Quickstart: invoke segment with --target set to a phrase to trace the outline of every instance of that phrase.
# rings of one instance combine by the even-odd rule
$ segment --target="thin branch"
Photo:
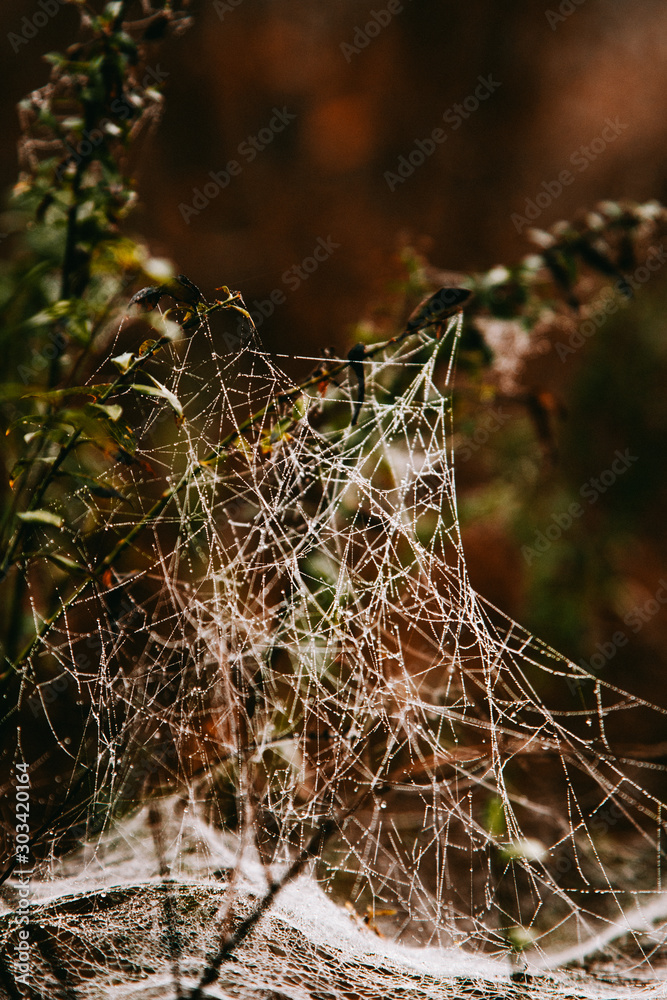
[[[166,857],[162,835],[162,817],[158,803],[154,801],[150,804],[148,814],[148,821],[158,862],[163,894],[163,909],[168,949],[176,1000],[182,1000],[181,975],[180,963],[182,947],[179,933],[176,924],[176,917],[174,903],[169,891],[169,882],[170,870]]]
[[[74,432],[66,444],[62,446],[58,455],[35,490],[26,511],[37,510],[45,494],[63,463],[76,445],[84,429],[78,428]],[[148,360],[170,340],[163,336],[141,355],[137,355],[126,371],[120,374],[96,399],[100,405],[127,385],[131,375],[145,365]],[[25,522],[18,527],[14,536],[10,541],[7,550],[0,566],[0,581],[9,568],[16,560],[16,555],[26,529]],[[81,395],[86,395],[84,386]]]
[[[347,358],[327,367],[325,375],[321,371],[310,376],[291,389],[282,392],[244,420],[231,432],[198,464],[185,471],[177,483],[163,493],[150,509],[96,566],[68,600],[63,602],[49,618],[45,620],[19,658],[9,668],[17,673],[36,647],[43,639],[69,606],[96,580],[115,563],[119,557],[149,525],[155,522],[172,500],[176,498],[185,487],[191,485],[207,467],[211,467],[222,457],[226,457],[230,449],[244,433],[260,423],[285,400],[298,398],[305,390],[326,380],[330,380],[348,368],[352,362]],[[429,317],[422,326],[410,324],[397,336],[365,348],[364,359],[371,359],[392,345],[400,342],[430,325],[442,326],[441,321]],[[208,305],[197,313],[201,320],[218,310],[231,308],[243,314],[255,328],[239,292],[229,292],[227,299]],[[148,351],[135,360],[130,368],[99,399],[108,399],[136,368],[140,362],[145,363],[168,339],[162,338]],[[79,430],[67,445],[69,451]],[[58,466],[64,461],[65,454],[59,457]],[[45,486],[39,493],[40,500],[44,492]],[[354,361],[361,363],[360,359],[355,356]]]
[[[190,1000],[202,1000],[204,988],[214,982],[219,976],[221,966],[250,934],[261,918],[271,906],[280,891],[302,872],[308,862],[318,854],[338,825],[337,821],[332,815],[323,820],[309,841],[279,879],[272,881],[266,893],[260,899],[256,905],[234,930],[225,934],[218,951],[209,961],[197,985],[190,994]]]

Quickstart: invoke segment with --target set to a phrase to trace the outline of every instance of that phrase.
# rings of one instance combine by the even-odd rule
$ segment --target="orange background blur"
[[[511,219],[568,168],[575,178],[535,221],[542,228],[604,198],[667,201],[665,94],[667,90],[667,6],[660,0],[552,0],[491,0],[310,3],[300,0],[198,0],[191,30],[158,46],[148,64],[164,83],[165,117],[141,136],[132,159],[141,202],[129,225],[206,292],[223,283],[241,290],[253,311],[278,288],[286,298],[261,325],[261,337],[270,351],[316,355],[324,344],[347,351],[355,323],[385,294],[397,249],[411,241],[439,268],[470,273],[517,260],[531,249]],[[664,318],[666,276],[660,271],[633,305],[563,364],[553,352],[528,365],[522,376],[530,391],[551,392],[557,400],[558,459],[548,463],[537,445],[530,420],[520,406],[510,407],[511,418],[459,473],[464,540],[474,586],[574,659],[589,657],[620,628],[630,639],[605,665],[605,678],[656,700],[665,689],[667,610],[661,603],[635,634],[625,621],[634,609],[648,607],[667,575],[667,471],[667,341]],[[48,79],[42,53],[64,48],[76,38],[78,15],[64,7],[15,53],[9,37],[38,7],[36,1],[6,3],[0,10],[0,90],[3,108],[0,180],[4,189],[16,180],[17,100]],[[631,471],[540,559],[528,564],[520,549],[579,493],[582,484],[608,467],[617,448],[639,455]],[[392,189],[385,176],[438,127],[447,137],[414,173]],[[326,260],[294,289],[284,276],[312,253],[319,239],[337,244]],[[198,210],[194,198],[232,160],[241,169]],[[619,133],[600,153],[582,154],[601,134],[610,118]],[[469,113],[480,79],[494,80],[494,91]],[[277,109],[293,119],[271,131]],[[251,158],[251,136],[263,147]]]

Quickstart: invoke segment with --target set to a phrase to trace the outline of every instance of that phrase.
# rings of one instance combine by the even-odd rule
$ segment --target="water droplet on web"
[[[316,817],[327,814],[331,801],[340,812],[361,792],[358,816],[351,815],[343,835],[333,834],[327,879],[355,877],[362,892],[389,881],[418,934],[457,936],[457,917],[430,871],[436,849],[455,895],[463,884],[476,929],[462,944],[493,944],[502,901],[494,898],[496,867],[491,846],[517,850],[507,863],[527,867],[531,859],[525,838],[533,822],[521,796],[535,791],[530,756],[538,748],[552,753],[539,761],[550,788],[541,824],[560,823],[566,812],[557,790],[572,753],[590,758],[590,783],[607,779],[590,740],[581,739],[581,720],[594,727],[575,700],[555,723],[542,699],[543,686],[521,688],[518,681],[527,665],[535,682],[543,666],[534,658],[534,639],[512,622],[490,623],[482,599],[471,598],[457,532],[444,417],[451,405],[431,394],[425,412],[419,394],[393,395],[375,411],[367,404],[368,425],[350,449],[336,437],[320,437],[304,422],[284,446],[292,451],[284,468],[274,447],[270,473],[252,478],[252,434],[229,463],[210,473],[218,496],[202,482],[172,504],[173,526],[181,529],[177,541],[167,531],[176,560],[173,571],[157,563],[153,579],[164,603],[149,608],[156,634],[137,657],[122,655],[101,706],[111,716],[117,694],[128,699],[117,747],[141,747],[136,756],[118,752],[120,762],[154,782],[179,770],[171,745],[182,745],[182,770],[214,781],[195,785],[191,810],[185,795],[165,819],[165,842],[189,860],[198,852],[205,877],[215,870],[206,838],[200,846],[193,833],[202,806],[215,805],[218,791],[239,793],[246,750],[249,788],[258,772],[256,824],[261,833],[265,807],[276,839],[276,858],[286,858]],[[237,658],[248,671],[247,727],[238,741],[220,674]],[[340,517],[340,499],[369,529],[357,552],[345,547],[348,520]],[[201,571],[183,547],[192,542],[210,561],[193,587],[178,576],[178,557],[186,559],[193,577]],[[431,511],[444,540],[425,550],[419,536],[423,515]],[[566,828],[584,842],[591,810],[573,806]],[[100,743],[99,777],[112,781],[116,773],[116,752]],[[315,484],[311,508],[301,508],[295,498],[305,482],[320,483],[328,493],[322,506]],[[527,918],[548,913],[550,887],[537,899],[526,889]],[[227,536],[226,488],[237,498],[238,537]],[[129,617],[112,623],[131,654],[137,640]],[[370,447],[392,422],[381,443],[388,453],[381,467],[361,439],[367,432]],[[366,363],[369,398],[383,363],[378,354]],[[508,795],[502,766],[513,757],[520,764],[510,770],[516,798]],[[233,810],[223,805],[220,825],[205,834],[213,845]],[[444,544],[456,546],[462,564],[444,566]],[[221,409],[227,406],[228,356],[219,387]],[[187,595],[181,609],[168,603],[172,588]],[[555,652],[542,680],[565,666]],[[97,694],[86,689],[78,704],[96,707]],[[140,663],[147,675],[122,673],[127,662]],[[489,769],[489,743],[493,742],[501,767]],[[181,819],[180,841],[172,840],[170,822]],[[345,604],[333,610],[332,579]],[[115,592],[119,599],[134,586],[129,578]],[[259,413],[252,384],[246,400]],[[420,893],[427,901],[429,923],[425,925]],[[608,710],[602,707],[595,728],[601,729]],[[406,791],[386,796],[395,783]],[[245,394],[240,376],[233,391]],[[374,809],[389,817],[379,823]]]

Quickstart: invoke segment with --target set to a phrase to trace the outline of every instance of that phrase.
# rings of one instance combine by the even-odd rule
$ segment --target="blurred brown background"
[[[157,47],[152,65],[167,98],[164,118],[141,142],[134,169],[142,204],[131,225],[208,293],[222,283],[241,289],[253,312],[278,288],[286,298],[260,326],[266,348],[285,353],[316,354],[324,344],[347,350],[354,325],[386,292],[398,248],[411,241],[438,267],[469,273],[520,259],[530,248],[512,219],[566,168],[575,178],[541,213],[535,224],[544,227],[602,199],[667,200],[664,94],[667,90],[667,7],[659,0],[471,1],[466,4],[429,0],[369,4],[348,0],[325,4],[293,0],[199,0],[190,32]],[[665,275],[659,270],[628,309],[610,320],[574,355],[562,362],[552,350],[527,364],[519,378],[528,390],[553,394],[557,458],[545,458],[529,415],[519,403],[508,407],[509,419],[457,470],[466,550],[475,587],[569,656],[588,660],[620,630],[629,640],[604,657],[604,677],[655,700],[665,700],[667,612],[659,596],[667,571],[665,450],[667,441]],[[42,53],[66,47],[75,37],[77,15],[65,7],[15,52],[9,36],[39,7],[31,0],[3,5],[0,16],[3,129],[0,176],[4,189],[16,179],[16,101],[47,78]],[[569,503],[627,447],[638,459],[544,554],[530,561],[521,552]],[[384,176],[438,127],[447,137],[403,183],[389,184]],[[293,277],[321,239],[331,250],[311,275]],[[481,398],[465,418],[472,434],[489,408]],[[238,165],[223,190],[210,180],[233,161]],[[493,92],[472,110],[480,80],[493,80]],[[615,137],[599,142],[609,118],[615,125]]]

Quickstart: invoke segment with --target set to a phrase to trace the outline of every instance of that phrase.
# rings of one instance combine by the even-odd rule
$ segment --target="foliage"
[[[123,226],[136,198],[128,171],[132,143],[159,115],[160,94],[141,82],[148,48],[162,32],[185,24],[166,2],[147,19],[129,25],[126,3],[110,3],[96,16],[80,3],[86,39],[63,55],[51,54],[52,80],[22,104],[22,173],[7,215],[15,252],[0,285],[6,377],[0,390],[7,435],[0,556],[5,724],[24,717],[26,700],[64,672],[77,683],[63,689],[60,709],[78,749],[75,760],[58,738],[45,752],[68,791],[48,797],[32,847],[59,837],[83,814],[88,836],[162,785],[204,780],[220,826],[242,826],[243,810],[264,803],[266,829],[279,824],[283,846],[304,846],[303,830],[288,811],[303,804],[310,841],[298,864],[303,865],[330,833],[321,803],[338,804],[328,785],[333,746],[363,747],[339,786],[372,775],[362,793],[379,813],[382,796],[408,773],[436,778],[441,743],[457,748],[469,724],[467,716],[444,736],[417,723],[397,750],[392,727],[402,702],[379,706],[387,727],[375,725],[356,675],[329,640],[353,603],[322,537],[302,543],[333,496],[339,534],[361,565],[391,521],[391,512],[350,501],[342,470],[359,471],[409,420],[412,394],[421,393],[426,410],[435,379],[449,391],[453,352],[440,349],[458,326],[464,387],[520,402],[530,412],[545,452],[553,446],[549,401],[502,380],[501,351],[492,349],[492,330],[518,331],[534,341],[584,315],[605,281],[619,300],[629,300],[638,252],[666,221],[661,206],[607,203],[574,222],[531,234],[537,251],[514,267],[500,267],[462,281],[464,287],[439,289],[424,258],[407,249],[400,263],[400,279],[384,320],[358,328],[359,341],[344,358],[326,357],[301,383],[284,386],[266,356],[258,391],[236,396],[238,407],[217,423],[208,416],[207,388],[186,363],[208,337],[213,314],[233,315],[244,329],[235,349],[259,345],[241,294],[222,286],[213,300],[127,235]],[[188,619],[187,587],[210,572],[210,602],[232,618],[231,607],[273,601],[264,636],[252,636],[254,660],[211,654],[197,618]],[[520,864],[543,863],[541,842],[516,835],[503,775],[492,795],[482,782],[476,833],[487,851],[486,868],[503,870],[497,881],[521,883]],[[418,544],[439,557],[459,553],[453,486],[448,485],[451,510],[428,511],[414,526]],[[272,576],[254,555],[245,562],[254,572],[227,596],[224,558],[262,541],[285,562]],[[236,710],[225,742],[202,695],[213,671]],[[395,563],[421,600],[420,566],[404,536],[396,544]],[[378,460],[368,478],[377,494],[399,490],[389,460]],[[447,450],[443,406],[426,414],[433,449]],[[517,953],[528,943],[519,924],[496,931]],[[285,637],[290,636],[313,667],[312,676],[295,669]],[[318,744],[306,767],[295,751],[293,735]],[[107,638],[83,664],[79,649],[104,627]],[[183,632],[158,635],[149,608],[167,606],[160,622]],[[555,653],[545,649],[527,668],[532,683]],[[314,737],[306,726],[314,685],[320,697]],[[272,714],[260,745],[253,726],[268,702]],[[156,719],[130,725],[137,704],[154,706]],[[213,506],[228,516],[219,537],[210,527]],[[291,564],[304,587],[290,591],[282,576]],[[512,760],[524,751],[510,728],[504,733]],[[600,777],[604,804],[623,782]],[[267,488],[278,498],[263,524],[262,499]],[[291,441],[312,464],[289,466]],[[280,816],[280,790],[294,785],[298,790]],[[560,755],[560,743],[550,732],[540,751]],[[50,636],[66,618],[65,641],[50,647]],[[356,731],[356,699],[364,705],[366,730]],[[403,652],[383,635],[388,661]],[[595,869],[596,844],[580,864]],[[144,659],[135,655],[137,635],[145,636]],[[370,588],[375,564],[358,573]],[[271,668],[268,698],[260,660]],[[226,404],[235,386],[217,387]],[[327,462],[341,477],[325,481]],[[349,712],[337,699],[349,688]],[[501,696],[512,702],[514,677]],[[251,759],[256,788],[246,787]],[[219,630],[244,627],[241,616]],[[124,666],[139,661],[140,678]],[[576,690],[585,703],[587,677]],[[533,639],[521,638],[517,659]],[[182,552],[186,567],[170,568]],[[295,496],[277,497],[290,483]],[[287,522],[274,529],[276,510]],[[379,580],[387,592],[400,583]]]
[[[1,402],[7,429],[0,572],[3,600],[4,681],[8,695],[28,658],[60,615],[88,589],[110,586],[120,559],[144,530],[157,522],[178,494],[232,445],[242,445],[243,433],[235,430],[194,469],[181,470],[174,485],[165,486],[173,469],[155,470],[138,445],[151,420],[136,400],[140,396],[166,406],[178,427],[185,420],[180,399],[148,370],[157,353],[195,335],[214,311],[232,308],[251,327],[241,296],[223,287],[223,296],[210,304],[185,276],[172,277],[169,263],[153,259],[146,247],[126,236],[122,225],[136,198],[127,170],[131,143],[160,116],[161,94],[141,81],[148,50],[159,33],[185,24],[167,5],[135,25],[124,20],[126,4],[111,3],[97,16],[81,8],[86,40],[47,58],[52,67],[50,83],[21,103],[23,173],[13,193],[8,219],[12,233],[14,257],[2,276],[3,348],[6,360]],[[438,293],[403,326],[403,337],[444,319],[466,304],[460,363],[468,373],[493,371],[493,353],[484,340],[490,322],[517,325],[539,335],[561,315],[579,311],[581,292],[591,298],[595,287],[586,274],[613,280],[617,295],[627,300],[633,293],[626,274],[634,267],[636,249],[665,217],[659,206],[605,204],[574,222],[531,234],[539,251],[511,268],[499,267],[468,280],[472,301],[462,291],[443,309]],[[325,363],[290,395],[295,403],[315,383],[324,391],[349,364],[359,386],[354,423],[364,400],[364,364],[379,348],[361,342],[338,364]],[[434,289],[426,261],[409,250],[404,253],[391,324]],[[290,432],[304,413],[303,405],[274,419],[270,403],[240,423],[241,432],[263,425],[262,454]],[[129,306],[141,311],[141,322],[151,337],[103,364]],[[537,395],[526,402],[547,445],[549,435],[546,405]],[[28,605],[28,584],[38,576],[38,604]],[[131,286],[146,280],[160,281],[128,297]],[[502,391],[486,379],[492,399]],[[376,324],[373,333],[397,334]],[[167,300],[173,305],[165,314],[158,307]],[[136,323],[128,329],[136,345]],[[368,326],[359,332],[368,341]]]
[[[188,22],[165,2],[133,22],[127,20],[129,2],[106,3],[98,15],[76,0],[81,13],[83,40],[62,53],[49,54],[50,82],[20,103],[22,176],[15,187],[5,221],[11,240],[12,259],[0,275],[3,365],[2,406],[7,435],[1,506],[3,510],[0,573],[5,593],[2,627],[5,664],[14,660],[32,625],[24,618],[26,566],[46,558],[67,574],[89,572],[93,559],[82,538],[105,516],[108,504],[95,511],[96,500],[124,503],[123,467],[135,467],[136,438],[119,404],[108,405],[114,383],[81,387],[115,335],[129,289],[137,281],[170,275],[169,263],[152,258],[146,246],[124,234],[123,223],[136,201],[130,169],[132,144],[159,119],[162,97],[145,68],[156,39],[170,29],[181,30]],[[52,613],[63,599],[58,585],[43,594],[43,613]],[[169,335],[169,328],[160,322],[157,337]],[[117,388],[129,381],[127,373],[121,375]]]

